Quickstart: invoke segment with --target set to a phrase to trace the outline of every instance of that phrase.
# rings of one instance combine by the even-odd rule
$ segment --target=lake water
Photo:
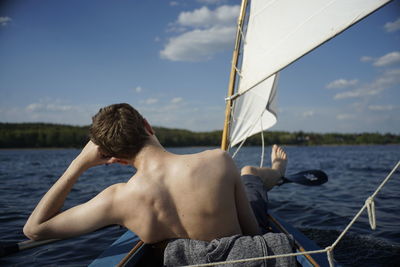
[[[377,187],[400,159],[400,145],[388,146],[341,146],[285,147],[289,157],[287,174],[309,169],[321,169],[329,175],[329,182],[321,186],[311,187],[294,184],[287,184],[270,191],[270,206],[273,211],[314,240],[322,247],[330,245],[363,205],[365,200]],[[79,151],[75,149],[61,150],[0,150],[0,243],[15,243],[26,239],[21,230],[30,213],[43,195],[62,173]],[[400,266],[400,174],[398,170],[376,198],[377,229],[373,232],[369,227],[366,211],[335,250],[335,259],[345,266]],[[24,251],[0,259],[0,266],[86,266],[126,230],[118,227],[112,227],[83,236]],[[66,202],[66,208],[73,206],[88,200],[106,187],[114,183],[127,181],[134,172],[133,168],[115,165],[95,167],[86,172],[74,187]],[[235,160],[239,167],[250,164],[259,165],[261,147],[244,147]],[[210,148],[197,147],[193,148],[172,148],[167,150],[177,153],[193,153]],[[270,146],[264,161],[269,165]]]

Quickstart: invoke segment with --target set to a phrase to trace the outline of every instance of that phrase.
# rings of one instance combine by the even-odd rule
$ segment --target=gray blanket
[[[186,239],[177,239],[170,242],[167,246],[164,253],[164,264],[167,266],[180,266],[233,260],[289,253],[293,253],[293,238],[284,234],[268,233],[261,236],[245,236],[237,235],[214,240],[210,242]],[[249,262],[216,266],[220,266],[274,266],[296,266],[294,256],[267,260],[260,260]]]

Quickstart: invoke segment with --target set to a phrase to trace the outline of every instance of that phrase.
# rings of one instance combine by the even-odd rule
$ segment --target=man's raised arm
[[[66,198],[72,188],[82,173],[91,167],[102,164],[111,163],[115,162],[115,158],[103,158],[97,147],[93,142],[89,141],[81,152],[72,162],[65,172],[43,197],[30,216],[23,229],[25,235],[29,238],[35,240],[58,238],[65,238],[83,234],[111,224],[117,223],[115,216],[112,216],[112,209],[115,192],[119,185],[115,185],[108,188],[91,200],[87,202],[60,213],[60,210],[64,204]]]

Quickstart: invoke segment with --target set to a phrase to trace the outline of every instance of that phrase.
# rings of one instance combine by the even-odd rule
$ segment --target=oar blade
[[[293,174],[287,176],[283,178],[283,183],[292,182],[304,185],[311,186],[317,186],[325,183],[328,181],[328,177],[326,173],[320,170],[306,170],[308,171],[303,171]]]

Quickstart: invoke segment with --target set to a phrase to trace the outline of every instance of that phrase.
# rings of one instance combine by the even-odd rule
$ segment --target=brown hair
[[[128,104],[124,103],[119,104],[115,104],[101,108],[97,114],[92,119],[92,124],[89,131],[91,140],[98,145],[102,153],[109,157],[130,158],[134,157],[142,148],[149,137],[144,127],[144,119],[138,111]]]

